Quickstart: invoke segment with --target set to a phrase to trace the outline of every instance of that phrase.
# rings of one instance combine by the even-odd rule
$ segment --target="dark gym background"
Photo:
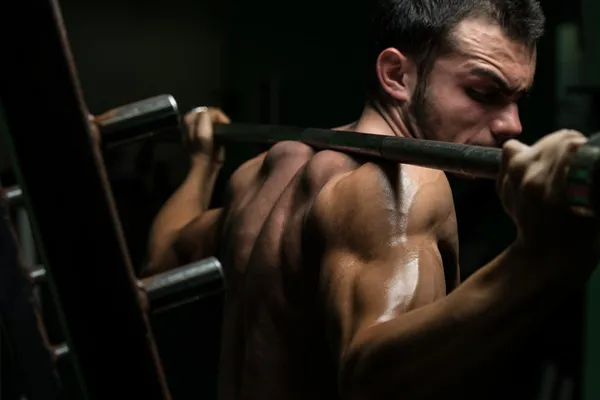
[[[82,87],[91,113],[98,113],[126,103],[163,93],[174,94],[182,112],[199,105],[221,106],[235,122],[253,122],[322,127],[331,127],[351,122],[362,108],[363,58],[368,0],[287,2],[271,0],[254,1],[164,0],[79,1],[63,0],[61,4]],[[543,6],[548,20],[547,34],[540,44],[536,82],[532,95],[522,107],[523,140],[529,143],[559,127],[573,127],[588,132],[600,129],[600,122],[590,110],[599,108],[598,95],[583,94],[581,87],[600,87],[600,3],[595,0],[558,1],[544,0]],[[596,278],[587,293],[580,293],[513,356],[506,366],[499,362],[498,368],[507,378],[490,386],[488,398],[521,399],[600,399],[600,345],[591,338],[600,336],[600,279]],[[186,155],[177,144],[149,143],[131,146],[107,156],[106,161],[133,260],[138,267],[144,262],[145,242],[151,218],[185,175]],[[213,298],[155,319],[153,325],[174,399],[214,398],[220,315],[220,298]],[[453,182],[461,242],[461,261],[464,278],[490,259],[512,239],[513,229],[493,194],[493,182]],[[219,203],[223,183],[234,168],[260,149],[229,149],[228,161],[219,180],[214,201]],[[6,150],[2,149],[3,184],[10,183],[11,177]],[[60,127],[43,127],[60,140]],[[482,210],[475,215],[467,210]]]

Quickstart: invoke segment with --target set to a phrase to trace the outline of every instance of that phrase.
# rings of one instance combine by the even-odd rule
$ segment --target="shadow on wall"
[[[285,124],[320,127],[330,127],[342,125],[356,119],[364,102],[363,91],[366,78],[364,68],[367,43],[368,12],[371,2],[364,0],[343,1],[339,0],[322,1],[310,0],[299,3],[270,0],[255,2],[231,0],[231,27],[228,38],[228,84],[235,89],[240,105],[240,117],[245,121],[259,121],[264,113],[261,109],[269,106],[256,101],[260,98],[260,90],[275,76],[278,84],[278,122]]]
[[[73,0],[61,1],[64,19],[85,97],[91,112],[100,112],[122,104],[163,93],[170,93],[174,95],[183,111],[199,104],[219,104],[222,89],[224,56],[223,12],[226,2],[177,0],[171,1],[160,0],[142,1],[130,0],[105,2],[96,0],[81,2]]]

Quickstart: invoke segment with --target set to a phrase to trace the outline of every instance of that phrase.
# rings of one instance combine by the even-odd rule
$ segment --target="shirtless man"
[[[206,210],[219,162],[212,144],[212,123],[228,123],[222,112],[210,109],[185,116],[193,149],[190,175],[157,216],[151,233],[149,275],[209,256],[217,256],[224,266],[228,287],[224,309],[220,389],[220,399],[375,399],[458,398],[453,385],[513,348],[575,288],[581,287],[595,268],[597,230],[593,222],[572,216],[564,205],[564,174],[569,157],[586,139],[579,133],[565,130],[551,134],[530,147],[514,139],[521,131],[516,100],[531,86],[535,67],[535,45],[543,30],[543,16],[536,0],[468,0],[463,1],[393,0],[381,2],[374,22],[376,51],[373,58],[373,89],[360,119],[345,128],[361,132],[503,147],[503,167],[497,190],[506,210],[518,228],[518,236],[509,248],[459,286],[456,221],[451,192],[445,175],[441,171],[364,159],[332,151],[316,151],[301,143],[283,142],[244,164],[231,177],[224,207]]]

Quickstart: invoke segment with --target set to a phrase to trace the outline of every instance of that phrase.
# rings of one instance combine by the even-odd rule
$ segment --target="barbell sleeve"
[[[210,257],[153,276],[142,280],[143,286],[146,291],[152,312],[157,313],[170,308],[222,292],[226,289],[226,285],[224,273],[221,264],[218,259],[214,257]]]
[[[99,127],[102,138],[102,148],[108,149],[120,146],[128,143],[146,139],[163,132],[179,129],[181,120],[177,103],[172,95],[164,94],[121,106],[94,117]]]

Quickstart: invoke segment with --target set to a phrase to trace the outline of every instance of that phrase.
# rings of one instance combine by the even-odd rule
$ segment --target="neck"
[[[377,99],[372,99],[367,102],[359,119],[356,123],[352,124],[354,129],[359,132],[393,136],[410,137],[415,137],[410,128],[407,124],[408,116],[403,107],[392,107],[389,103],[381,101]]]

